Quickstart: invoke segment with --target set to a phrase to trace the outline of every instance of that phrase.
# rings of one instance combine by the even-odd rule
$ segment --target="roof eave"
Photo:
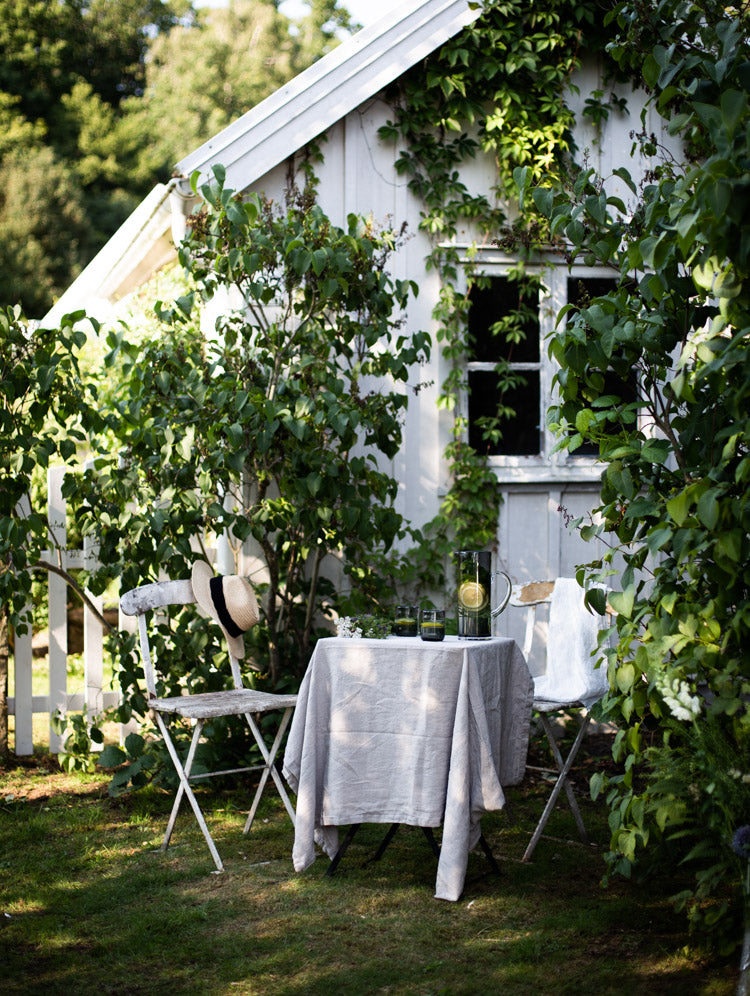
[[[245,189],[367,100],[371,98],[479,16],[481,8],[469,8],[469,0],[413,0],[373,25],[359,32],[213,137],[176,165],[176,172],[188,177],[198,170],[201,183],[210,178],[213,166],[220,164],[226,169],[228,186],[233,189]]]

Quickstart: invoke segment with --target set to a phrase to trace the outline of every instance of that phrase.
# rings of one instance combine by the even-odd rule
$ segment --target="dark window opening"
[[[525,372],[517,378],[526,382],[501,391],[498,376],[494,371],[475,371],[469,371],[469,445],[479,453],[491,456],[498,455],[538,455],[541,450],[540,407],[540,392],[539,375],[535,372]],[[514,411],[514,415],[500,418],[496,425],[501,435],[499,439],[494,439],[492,435],[485,436],[484,420],[494,420],[497,416],[499,406],[506,406]]]
[[[469,444],[481,455],[536,456],[542,450],[540,376],[539,278],[524,275],[519,277],[499,276],[486,278],[471,288],[468,318],[468,400]]]
[[[532,278],[487,277],[487,286],[474,285],[471,289],[468,328],[470,343],[470,360],[478,362],[538,362],[540,358],[539,325],[539,280]]]
[[[573,304],[577,308],[587,307],[592,300],[597,297],[602,297],[617,289],[617,280],[610,278],[577,277],[567,279],[567,300],[569,304]]]

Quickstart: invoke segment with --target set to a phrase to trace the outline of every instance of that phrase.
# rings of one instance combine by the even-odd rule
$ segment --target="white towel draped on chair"
[[[606,618],[589,610],[584,601],[584,593],[574,578],[557,578],[553,583],[550,579],[514,586],[510,604],[525,609],[527,614],[524,654],[529,657],[534,639],[536,610],[539,605],[550,604],[545,673],[534,678],[534,696],[533,707],[545,733],[559,774],[522,860],[530,860],[560,794],[563,790],[575,819],[580,839],[586,844],[588,838],[577,801],[568,777],[590,722],[590,707],[608,691],[607,669],[604,660],[598,667],[596,651],[599,631],[608,627]],[[566,758],[562,756],[549,715],[560,711],[579,714],[580,723],[578,732]]]
[[[581,588],[574,578],[556,578],[551,597],[549,615],[549,632],[553,638],[548,642],[546,672],[535,678],[534,698],[553,702],[568,702],[579,701],[588,708],[601,698],[608,689],[606,662],[595,668],[596,658],[591,655],[596,648],[598,631],[607,625],[604,617],[587,609],[584,603]]]

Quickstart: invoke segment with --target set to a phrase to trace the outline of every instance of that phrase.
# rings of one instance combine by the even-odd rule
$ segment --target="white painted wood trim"
[[[64,705],[64,712],[83,712],[85,701],[84,693],[66,693]],[[31,710],[34,715],[50,713],[50,695],[32,695],[31,700]],[[102,696],[102,708],[106,709],[120,705],[120,694],[115,691],[103,691]],[[11,695],[8,699],[8,709],[9,715],[17,716],[16,697]],[[19,704],[19,710],[23,710],[23,704]]]
[[[49,741],[50,753],[57,753],[62,749],[63,738],[52,729],[52,718],[57,710],[65,711],[67,700],[67,658],[68,650],[67,627],[67,585],[64,579],[48,571],[48,635],[49,657],[49,707],[48,711],[50,716]],[[50,467],[48,473],[48,519],[53,540],[63,553],[63,562],[67,549],[66,504],[62,496],[62,485],[65,471],[65,467]],[[52,563],[58,560],[53,549],[48,558]]]
[[[245,189],[385,87],[479,16],[480,8],[471,9],[467,0],[403,0],[395,10],[374,24],[356,34],[271,95],[176,164],[175,170],[188,177],[197,169],[202,179],[210,178],[212,165],[221,164],[226,168],[228,185],[234,189]]]
[[[30,623],[28,632],[22,635],[15,633],[14,657],[14,672],[15,694],[14,698],[15,718],[15,753],[20,756],[33,755],[32,702],[32,637]]]

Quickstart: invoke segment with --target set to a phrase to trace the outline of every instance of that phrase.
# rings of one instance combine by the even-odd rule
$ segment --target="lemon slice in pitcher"
[[[483,608],[487,602],[487,596],[484,586],[477,582],[468,580],[462,583],[459,588],[458,593],[458,599],[459,603],[465,610],[472,611],[477,611]]]

